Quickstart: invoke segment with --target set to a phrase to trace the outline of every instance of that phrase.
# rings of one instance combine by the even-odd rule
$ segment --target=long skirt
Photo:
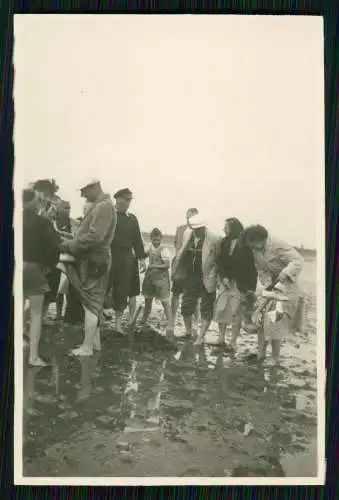
[[[127,306],[131,291],[131,286],[133,275],[135,271],[135,258],[130,250],[121,249],[112,251],[112,264],[110,270],[107,289],[107,293],[105,301],[105,308],[112,308],[118,312],[123,312]]]

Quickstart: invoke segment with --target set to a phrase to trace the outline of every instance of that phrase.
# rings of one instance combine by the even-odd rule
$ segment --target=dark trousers
[[[202,319],[210,321],[213,317],[213,312],[216,293],[209,293],[204,286],[202,276],[190,276],[184,280],[184,288],[181,307],[182,316],[186,317],[191,316],[195,313],[199,298],[201,299],[201,303],[200,307]]]
[[[105,308],[112,308],[117,312],[123,312],[127,306],[131,285],[131,281],[135,265],[133,254],[127,249],[120,249],[118,250],[112,250],[112,262],[109,276],[108,287],[108,291],[105,302]]]

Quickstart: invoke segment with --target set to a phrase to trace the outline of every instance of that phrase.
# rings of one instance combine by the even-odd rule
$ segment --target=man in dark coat
[[[145,269],[145,259],[146,255],[138,221],[135,215],[128,212],[132,199],[132,192],[127,188],[119,190],[115,193],[114,197],[116,201],[117,223],[114,237],[112,243],[111,249],[112,253],[112,264],[109,278],[108,291],[105,307],[106,305],[105,315],[109,316],[114,310],[115,314],[115,331],[122,333],[122,316],[124,311],[127,306],[133,272],[135,272],[135,258],[139,259],[141,271]]]

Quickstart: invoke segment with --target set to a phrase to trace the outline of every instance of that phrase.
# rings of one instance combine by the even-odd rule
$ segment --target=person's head
[[[58,207],[58,210],[61,214],[69,216],[70,214],[71,207],[69,202],[64,200],[62,200]]]
[[[41,208],[41,197],[34,190],[29,188],[30,189],[24,189],[22,195],[23,210],[31,210],[37,213],[38,213],[40,208]]]
[[[80,187],[80,191],[81,197],[87,199],[85,200],[91,203],[92,203],[96,201],[98,197],[102,194],[102,190],[101,186],[100,181],[96,179],[92,179],[92,180],[86,182]]]
[[[128,210],[130,206],[133,196],[132,192],[127,188],[126,188],[118,190],[114,195],[114,199],[116,200],[116,208],[119,213],[126,213]]]
[[[162,239],[162,233],[158,228],[154,228],[151,232],[150,234],[150,238],[153,246],[157,248],[158,247],[160,246]]]
[[[188,210],[187,208],[186,215],[186,220],[188,224],[188,221],[192,216],[197,215],[199,214],[197,213],[199,213],[197,208],[189,208]]]
[[[56,184],[55,180],[53,179],[41,179],[33,183],[32,188],[41,195],[43,199],[47,201],[51,201],[55,195],[59,188]]]
[[[199,238],[204,236],[206,232],[206,224],[203,219],[198,215],[200,214],[193,214],[188,220],[188,227],[193,230],[194,235]]]
[[[262,251],[265,247],[268,237],[268,232],[263,226],[259,225],[254,225],[245,229],[243,235],[244,235],[244,239],[246,243],[252,250],[257,251]]]
[[[233,239],[239,238],[244,229],[244,228],[241,222],[236,218],[227,218],[225,221],[224,228],[224,232],[226,237]]]

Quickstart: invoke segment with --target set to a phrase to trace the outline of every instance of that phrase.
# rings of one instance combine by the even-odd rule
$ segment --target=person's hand
[[[286,283],[286,282],[290,281],[290,279],[287,273],[283,270],[279,275],[278,277],[278,281],[282,283]]]
[[[229,279],[227,278],[223,278],[222,282],[224,286],[226,289],[230,289],[231,287],[231,283]]]
[[[140,262],[140,273],[145,273],[146,269],[146,263],[145,259],[141,259]]]

